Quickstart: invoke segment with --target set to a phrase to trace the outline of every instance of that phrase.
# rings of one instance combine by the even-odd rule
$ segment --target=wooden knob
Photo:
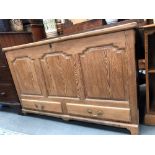
[[[103,111],[99,111],[98,110],[97,115],[103,115]]]
[[[97,114],[93,114],[93,117],[97,117],[98,115]]]
[[[38,106],[39,105],[35,104],[35,107],[38,108]]]
[[[90,114],[92,114],[92,111],[93,110],[89,109],[86,111]]]

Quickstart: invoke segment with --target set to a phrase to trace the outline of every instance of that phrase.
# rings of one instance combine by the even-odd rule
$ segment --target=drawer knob
[[[102,111],[98,111],[97,114],[98,115],[103,115],[103,112]]]
[[[89,109],[86,111],[90,114],[92,114],[92,111],[93,110]]]
[[[5,92],[1,92],[0,95],[3,96],[7,94]]]
[[[35,107],[38,108],[38,106],[39,105],[35,104]]]

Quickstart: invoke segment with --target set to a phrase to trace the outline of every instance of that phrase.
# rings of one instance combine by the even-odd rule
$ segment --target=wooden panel
[[[144,122],[145,124],[150,125],[155,125],[155,113],[147,113],[146,115],[145,113]]]
[[[2,65],[4,66],[0,66],[0,83],[10,83],[14,82],[12,81],[12,77],[10,73],[10,71],[8,67],[9,66]]]
[[[145,112],[144,123],[150,125],[155,125],[155,91],[155,56],[154,52],[155,46],[155,25],[153,24],[149,25],[144,27],[144,34],[145,56],[145,60],[146,78],[146,108]]]
[[[126,50],[125,54],[126,59],[125,63],[126,69],[127,67],[128,74],[125,74],[128,84],[127,86],[128,92],[128,99],[130,104],[131,114],[130,114],[132,119],[131,119],[133,123],[138,123],[139,121],[139,115],[137,101],[138,100],[137,93],[138,88],[137,81],[137,75],[138,63],[136,61],[135,46],[136,42],[135,37],[135,31],[133,30],[127,30],[129,31],[125,31],[126,43]]]
[[[14,90],[14,86],[10,84],[0,84],[0,101],[3,102],[11,102],[9,103],[15,102],[19,102],[18,99],[18,98],[15,88]]]
[[[83,52],[81,56],[82,71],[83,71],[85,85],[86,93],[88,98],[95,98],[116,99],[125,99],[125,92],[124,85],[126,84],[124,78],[124,74],[125,70],[123,70],[124,64],[124,59],[125,59],[123,54],[125,51],[117,48],[111,45],[110,46],[96,47],[94,47],[90,48]]]
[[[70,103],[65,104],[67,105],[67,109],[69,114],[74,115],[78,115],[87,117],[91,117],[99,119],[107,119],[120,121],[124,121],[129,122],[130,120],[130,109],[128,108],[123,108],[109,107],[90,105],[78,104]]]
[[[61,103],[59,102],[55,102],[49,101],[51,102],[46,101],[30,100],[26,100],[22,99],[22,107],[26,109],[30,109],[42,111],[51,112],[62,113]]]
[[[41,60],[42,68],[43,68],[44,76],[46,79],[46,86],[48,91],[48,95],[51,96],[59,96],[76,97],[77,95],[76,83],[74,73],[74,64],[72,59],[71,56],[64,55],[63,53],[55,53],[51,54],[48,54],[44,56]]]
[[[90,30],[91,29],[101,28],[102,26],[106,24],[105,20],[101,19],[92,19],[94,20],[85,21],[85,20],[81,22],[81,21],[80,19],[80,23],[72,24],[72,21],[71,24],[67,24],[67,22],[64,23],[63,30],[63,34],[65,34],[65,35],[77,33]],[[71,21],[70,19],[69,21]]]
[[[23,33],[15,32],[9,32],[7,33],[0,33],[0,44],[2,48],[5,47],[9,47],[17,45],[19,45],[27,43],[33,42],[32,35],[32,33],[27,32]]]
[[[28,94],[39,95],[41,94],[41,90],[39,84],[39,82],[37,78],[37,74],[35,69],[34,60],[29,59],[31,58],[25,57],[21,57],[23,58],[17,58],[13,61],[12,65],[13,63],[13,68],[16,74],[16,76],[18,83],[20,87],[21,94]]]
[[[44,29],[44,25],[40,24],[32,24],[28,26],[30,27],[33,37],[33,41],[38,41],[46,38],[45,30]]]
[[[109,45],[114,45],[114,47],[123,48],[125,48],[126,47],[125,42],[125,36],[123,32],[115,32],[117,33],[113,33],[101,35],[96,35],[91,37],[81,38],[74,39],[61,41],[60,42],[56,42],[52,43],[52,50],[53,52],[58,51],[63,51],[63,52],[71,55],[76,54],[82,53],[84,51],[88,49],[93,47],[97,47]],[[117,36],[117,40],[115,39]]]

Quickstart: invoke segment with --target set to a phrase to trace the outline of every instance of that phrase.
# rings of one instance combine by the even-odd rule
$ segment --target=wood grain
[[[47,112],[51,112],[62,113],[61,103],[59,102],[49,102],[45,101],[47,102],[44,101],[44,102],[36,100],[24,100],[23,98],[22,103],[22,107],[28,109],[43,111]]]
[[[146,108],[144,120],[144,123],[150,125],[154,125],[155,123],[155,96],[155,88],[154,90],[155,83],[155,79],[154,81],[155,75],[154,76],[155,70],[155,56],[154,51],[155,45],[154,47],[155,35],[155,25],[153,24],[152,24],[148,26],[144,26],[144,38],[145,56],[145,61],[146,79]]]
[[[77,97],[76,82],[75,83],[74,68],[74,64],[72,59],[71,56],[67,56],[62,53],[60,53],[56,52],[58,53],[49,54],[45,55],[41,60],[41,62],[43,69],[44,73],[44,77],[46,78],[48,94],[50,96],[62,96]]]
[[[47,114],[51,112],[51,115],[58,112],[56,109],[62,110],[62,114],[58,114],[64,119],[71,118],[76,118],[82,120],[81,117],[92,122],[95,120],[101,122],[107,120],[111,120],[118,123],[124,122],[132,124],[130,126],[126,125],[126,127],[134,133],[136,133],[138,125],[137,91],[135,47],[135,31],[133,25],[135,29],[137,25],[133,24],[102,30],[82,34],[78,34],[74,36],[67,36],[63,38],[58,38],[34,44],[32,44],[16,47],[4,49],[5,50],[10,69],[18,91],[24,112],[26,111],[43,114]],[[40,109],[40,105],[45,105],[46,111]],[[133,127],[133,123],[137,127]],[[55,105],[55,102],[60,103]],[[69,115],[66,117],[63,115]],[[50,109],[48,113],[48,108]]]
[[[20,88],[21,94],[34,94],[38,95],[42,93],[41,92],[38,79],[37,80],[37,75],[34,64],[34,60],[31,59],[27,57],[22,57],[24,58],[19,58],[15,59],[12,63],[14,67],[15,72]]]
[[[121,58],[123,57],[123,52],[124,51],[113,48],[113,46],[102,46],[104,47],[99,47],[91,48],[81,55],[81,59],[82,69],[84,76],[84,80],[86,85],[87,97],[90,98],[95,98],[114,99],[125,99],[124,85],[126,85],[122,82],[124,82],[123,78],[124,78],[122,69],[123,65],[122,61],[125,61]],[[104,96],[102,92],[104,92]],[[105,66],[103,67],[100,66]]]
[[[131,30],[125,32],[126,40],[126,52],[127,56],[126,57],[128,65],[128,92],[130,105],[131,111],[132,120],[134,123],[138,123],[139,121],[139,114],[137,102],[137,75],[136,68],[139,68],[136,66],[135,49],[135,31]]]
[[[66,121],[73,120],[77,120],[85,122],[90,122],[98,124],[111,126],[114,127],[125,128],[131,132],[131,134],[135,135],[139,134],[139,125],[130,123],[119,122],[115,121],[102,120],[96,119],[88,118],[77,116],[63,115],[65,114],[60,115],[60,114],[53,113],[38,111],[30,110],[26,109],[22,109],[24,113],[31,113],[43,115],[51,116],[59,118],[62,118],[64,120],[68,120]]]
[[[63,41],[68,40],[80,38],[87,37],[104,34],[118,32],[125,30],[129,30],[137,27],[138,26],[136,22],[131,22],[133,23],[129,23],[120,25],[107,28],[97,29],[99,30],[90,31],[82,33],[80,33],[72,35],[60,37],[52,39],[44,40],[46,41],[41,41],[33,43],[31,43],[23,45],[11,47],[5,48],[3,49],[4,53],[6,51],[18,49],[29,47],[38,46],[51,43]]]
[[[70,103],[66,103],[68,114],[72,115],[81,116],[91,117],[97,119],[106,119],[119,121],[130,122],[130,109],[128,108],[118,108],[114,107],[102,106],[89,105]]]

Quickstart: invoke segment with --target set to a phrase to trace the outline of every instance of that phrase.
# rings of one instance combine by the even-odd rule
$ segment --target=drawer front
[[[10,84],[0,84],[0,101],[5,102],[19,102],[18,96],[16,91],[14,87],[15,86],[13,86]]]
[[[62,113],[62,109],[61,104],[60,102],[54,102],[46,101],[30,100],[22,99],[22,107],[26,109],[36,110],[38,111],[53,112],[58,113]]]
[[[4,65],[2,66],[0,66],[0,83],[4,82],[3,83],[13,82],[11,74],[9,69],[8,66]]]
[[[67,107],[67,110],[69,114],[74,115],[88,117],[90,117],[98,119],[105,119],[118,121],[122,121],[129,122],[131,121],[130,116],[130,109],[128,108],[111,107],[105,106],[86,105],[82,104],[66,103]]]

